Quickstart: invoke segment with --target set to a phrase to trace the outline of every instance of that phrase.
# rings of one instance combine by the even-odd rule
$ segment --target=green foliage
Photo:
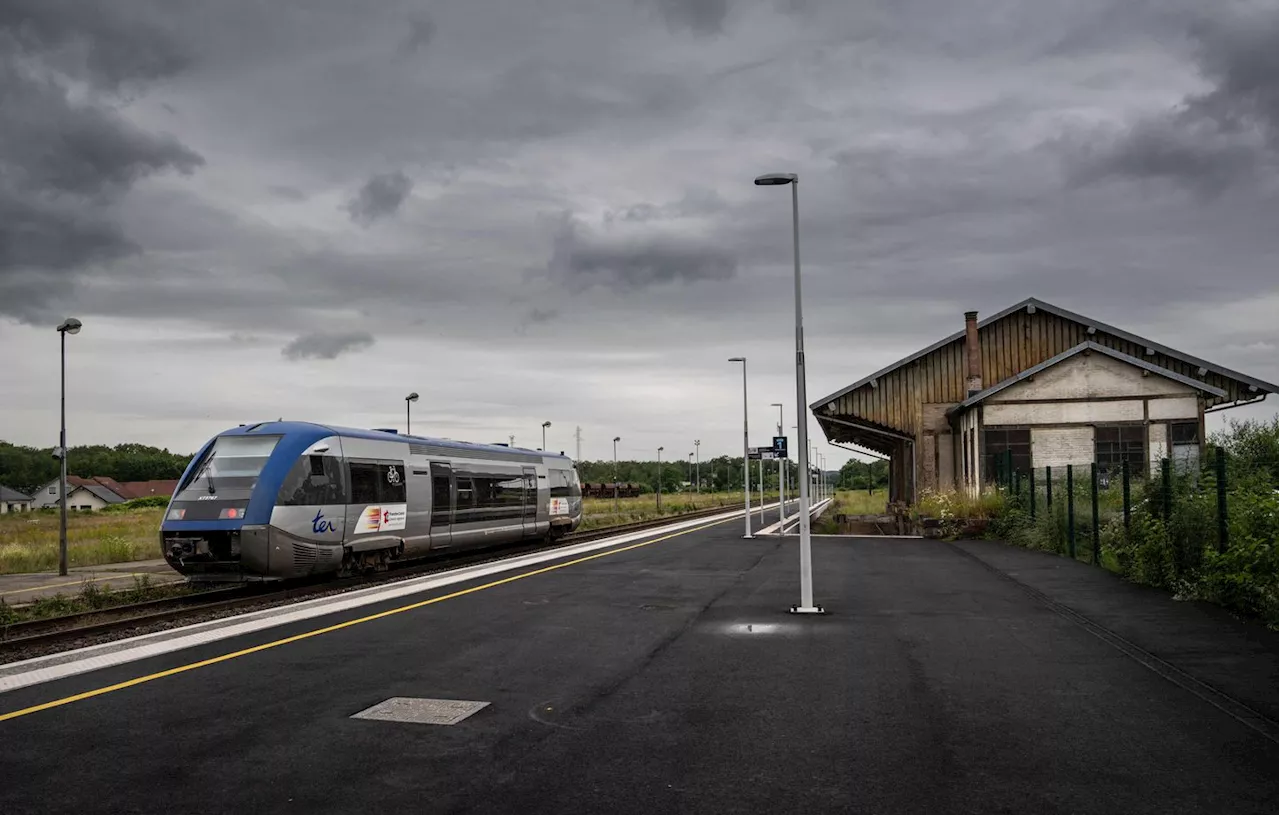
[[[869,463],[851,459],[843,465],[837,476],[837,486],[842,489],[867,491],[869,479],[871,483],[870,489],[887,488],[889,479],[889,469],[887,460],[877,460]]]
[[[73,447],[69,450],[67,460],[69,475],[84,477],[105,476],[122,482],[175,479],[180,477],[192,456],[171,453],[167,450],[134,443],[126,443],[111,447],[100,445]],[[52,457],[52,448],[37,448],[15,445],[0,440],[0,484],[29,494],[59,476],[59,462]]]
[[[688,457],[671,461],[666,460],[661,461],[662,487],[664,493],[674,493],[682,490],[691,491],[692,487],[682,486],[701,477],[702,492],[729,492],[743,489],[742,457],[721,456],[705,460],[691,467]],[[651,493],[656,487],[660,463],[653,461],[619,460],[616,466],[616,477],[621,483],[640,483]],[[615,479],[615,466],[613,460],[576,462],[580,481],[591,483],[612,483]],[[765,490],[778,490],[778,468],[776,460],[766,460],[764,464]],[[751,461],[751,475],[752,489],[758,489],[759,462]],[[792,460],[789,464],[789,484],[793,490],[798,466]]]
[[[106,513],[127,513],[138,509],[155,508],[166,508],[170,501],[170,496],[155,495],[131,500],[107,506],[98,511]]]

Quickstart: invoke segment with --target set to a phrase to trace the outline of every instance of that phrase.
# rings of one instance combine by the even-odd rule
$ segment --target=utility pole
[[[695,450],[695,492],[700,494],[700,440],[696,439],[694,440]]]

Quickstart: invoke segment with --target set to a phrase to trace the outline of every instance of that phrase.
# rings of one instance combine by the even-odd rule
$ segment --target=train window
[[[349,466],[351,475],[351,503],[360,504],[383,504],[406,503],[405,470],[401,463],[350,462]]]
[[[314,455],[299,458],[284,479],[277,495],[276,504],[285,506],[346,504],[346,479],[341,460],[335,457]]]
[[[353,462],[349,464],[351,487],[351,503],[358,504],[379,504],[378,489],[378,465],[370,463],[363,463]]]
[[[399,464],[378,464],[380,480],[379,487],[379,503],[406,503],[405,468]]]
[[[549,469],[550,497],[557,498],[555,497],[567,498],[572,497],[573,492],[570,477],[570,471]]]

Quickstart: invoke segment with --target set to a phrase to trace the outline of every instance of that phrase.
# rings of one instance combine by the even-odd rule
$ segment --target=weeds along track
[[[732,508],[716,507],[640,522],[604,527],[568,535],[554,544],[534,543],[514,544],[432,556],[395,564],[386,572],[348,578],[326,579],[288,584],[245,584],[55,617],[13,623],[0,627],[0,664],[153,632],[328,595],[338,594],[380,583],[391,583],[427,574],[507,559],[534,552],[546,552],[630,532],[665,526],[676,522],[732,512]]]

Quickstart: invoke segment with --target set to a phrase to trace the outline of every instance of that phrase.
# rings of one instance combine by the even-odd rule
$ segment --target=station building
[[[976,493],[996,478],[997,462],[1010,455],[1015,471],[1097,463],[1101,472],[1118,472],[1126,460],[1134,474],[1150,473],[1166,457],[1183,466],[1193,465],[1204,453],[1205,413],[1259,401],[1278,391],[1276,385],[1201,359],[1031,297],[980,321],[976,312],[965,313],[963,329],[810,405],[827,439],[882,455],[890,460],[890,500],[912,503],[923,489]]]

